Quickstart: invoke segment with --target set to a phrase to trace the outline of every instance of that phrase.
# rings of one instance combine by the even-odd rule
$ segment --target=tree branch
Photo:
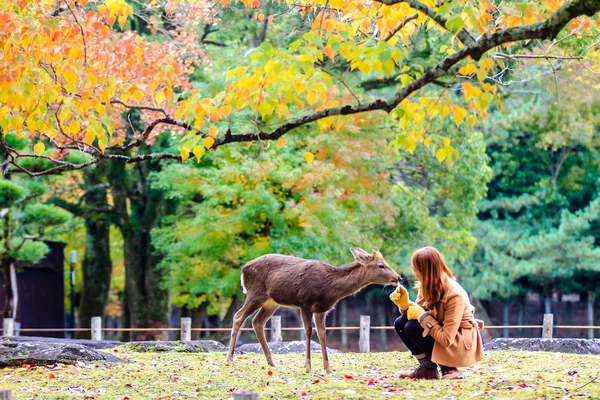
[[[447,20],[436,12],[437,11],[431,8],[417,0],[374,0],[377,2],[390,6],[397,4],[404,3],[408,4],[412,8],[424,14],[433,20],[439,25],[445,29],[449,29],[446,26]],[[474,37],[466,28],[462,28],[457,34],[458,39],[465,45],[472,45],[475,41]]]
[[[399,24],[396,28],[383,38],[382,39],[382,40],[387,42],[389,40],[397,33],[409,23],[407,22],[409,22],[418,18],[418,13],[412,14],[414,15],[409,16]]]
[[[401,88],[390,100],[384,100],[378,99],[372,102],[353,106],[345,106],[330,108],[288,120],[276,129],[270,132],[266,132],[231,135],[216,139],[215,147],[232,142],[244,142],[256,140],[273,140],[296,128],[329,116],[340,115],[348,115],[377,110],[381,110],[389,113],[410,95],[444,75],[454,66],[468,57],[478,59],[487,51],[506,43],[535,39],[554,39],[563,28],[574,18],[584,14],[592,17],[600,8],[600,2],[596,0],[576,0],[563,6],[552,16],[542,22],[524,26],[502,29],[482,35],[478,40],[448,56],[418,79]]]

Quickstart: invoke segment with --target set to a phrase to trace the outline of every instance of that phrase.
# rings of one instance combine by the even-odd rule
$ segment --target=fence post
[[[370,316],[360,315],[360,329],[359,348],[360,353],[370,353]]]
[[[10,390],[0,390],[0,400],[12,400],[12,391]]]
[[[234,395],[234,400],[258,400],[258,393],[253,392],[244,390],[240,390],[242,391],[235,392]]]
[[[587,309],[587,314],[588,326],[593,326],[594,324],[594,292],[590,290],[589,292],[588,290]],[[592,328],[588,329],[588,338],[590,339],[594,339],[594,331]]]
[[[3,335],[6,336],[14,336],[14,319],[10,318],[4,318],[3,323]]]
[[[552,338],[553,334],[553,314],[544,314],[543,321],[543,325],[542,338]]]
[[[280,342],[282,341],[281,320],[281,316],[273,316],[271,319],[271,342]]]
[[[180,340],[183,341],[191,341],[191,318],[189,317],[182,317],[180,320]]]
[[[102,317],[92,317],[91,322],[91,340],[102,340]]]

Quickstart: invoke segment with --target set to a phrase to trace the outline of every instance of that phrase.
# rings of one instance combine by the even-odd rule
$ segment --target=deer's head
[[[371,254],[360,248],[349,248],[358,263],[361,265],[361,270],[365,279],[369,282],[375,284],[390,285],[396,285],[400,283],[401,278],[387,263],[379,251],[374,250]]]

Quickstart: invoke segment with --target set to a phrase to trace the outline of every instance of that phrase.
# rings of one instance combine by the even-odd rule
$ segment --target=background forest
[[[352,260],[348,247],[380,250],[390,265],[408,275],[410,254],[419,246],[431,245],[440,249],[485,318],[499,318],[493,301],[503,301],[505,321],[512,301],[522,304],[534,293],[548,313],[561,306],[563,295],[576,295],[599,308],[594,299],[600,295],[600,233],[598,185],[600,181],[600,85],[596,74],[574,61],[559,62],[550,68],[542,63],[510,59],[489,84],[500,95],[490,105],[486,118],[457,126],[454,114],[430,122],[425,129],[440,138],[440,143],[413,144],[378,114],[359,114],[346,117],[343,124],[320,127],[319,123],[303,126],[276,142],[235,143],[197,155],[198,161],[152,160],[134,164],[116,160],[101,162],[81,170],[30,178],[14,171],[0,180],[0,199],[4,276],[10,276],[10,265],[25,269],[47,254],[42,239],[66,242],[66,255],[75,250],[80,256],[76,265],[76,306],[78,326],[89,327],[91,316],[103,315],[124,327],[169,327],[172,311],[193,317],[195,326],[230,326],[232,314],[243,300],[238,275],[244,263],[260,255],[274,252],[324,260],[340,266]],[[256,10],[233,4],[219,13],[220,18],[196,24],[205,63],[192,68],[189,84],[205,93],[221,93],[227,85],[226,71],[238,60],[288,47],[310,29],[310,20],[272,4]],[[363,312],[383,315],[377,324],[389,324],[395,310],[387,298],[388,290],[379,287],[366,290],[347,304],[363,303]],[[141,4],[133,3],[134,13],[118,31],[135,30],[153,42],[169,42],[168,25],[157,30]],[[428,66],[441,44],[438,34],[425,30],[411,38],[410,67]],[[382,78],[374,71],[370,80],[360,79],[360,91],[347,96],[374,97],[385,95],[401,76]],[[138,155],[157,151],[183,153],[179,139],[166,130],[150,145],[136,149]],[[345,84],[359,79],[342,64],[326,64],[329,73]],[[142,128],[141,115],[134,109],[120,115],[132,135]],[[438,82],[455,98],[472,96],[450,80]],[[9,133],[4,140],[14,148],[26,148],[30,143]],[[165,339],[168,334],[144,332],[121,339]],[[22,164],[31,170],[46,168],[44,159],[23,159]],[[230,128],[246,123],[243,116],[230,122]],[[280,104],[264,103],[266,107],[285,113]],[[0,148],[0,162],[9,156]],[[334,325],[345,322],[333,314]],[[259,109],[257,113],[268,115],[273,110]],[[523,305],[519,310],[521,322],[526,311]]]

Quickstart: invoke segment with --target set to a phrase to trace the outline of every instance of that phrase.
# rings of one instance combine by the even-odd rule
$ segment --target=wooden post
[[[190,317],[182,317],[180,320],[180,340],[183,341],[191,341],[191,329],[192,321]]]
[[[271,342],[280,342],[282,341],[281,320],[281,316],[273,316],[271,319]]]
[[[553,330],[553,314],[544,314],[543,321],[543,325],[542,338],[552,338]]]
[[[102,340],[102,317],[92,317],[91,322],[91,340]]]
[[[359,348],[360,353],[370,353],[370,316],[360,315],[360,327]]]
[[[594,324],[594,292],[590,290],[589,292],[588,290],[587,309],[587,314],[588,326],[593,326]],[[588,328],[588,338],[590,339],[594,339],[594,329],[590,328],[589,330]]]
[[[240,390],[242,391],[235,392],[234,395],[234,400],[258,400],[258,393],[253,392],[244,390]]]
[[[12,400],[12,391],[10,390],[0,390],[0,400]]]
[[[6,336],[14,336],[14,319],[10,318],[4,318],[3,323],[3,335]]]

